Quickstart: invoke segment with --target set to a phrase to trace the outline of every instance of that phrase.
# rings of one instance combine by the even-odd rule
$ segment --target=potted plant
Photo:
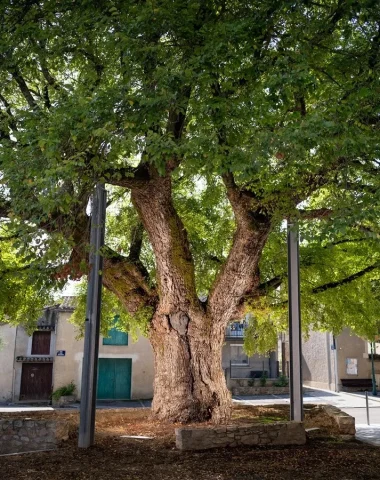
[[[71,383],[65,386],[59,388],[53,392],[52,396],[52,400],[53,406],[63,407],[63,406],[73,402],[75,402],[76,399],[74,394],[76,389],[76,387],[73,381]]]

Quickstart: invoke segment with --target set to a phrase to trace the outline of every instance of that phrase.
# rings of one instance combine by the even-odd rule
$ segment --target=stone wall
[[[355,426],[355,418],[344,412],[342,412],[339,408],[329,405],[325,405],[327,406],[323,406],[323,410],[333,419],[338,426],[340,434],[345,435],[355,435],[356,431]]]
[[[68,426],[65,422],[53,420],[44,420],[18,419],[10,418],[0,420],[0,454],[19,453],[40,450],[46,450],[56,448],[59,442],[68,439]]]
[[[268,395],[275,394],[273,395],[289,394],[289,386],[284,387],[266,386],[265,387],[257,386],[249,387],[251,386],[238,386],[232,388],[232,394],[237,396],[254,395]]]
[[[306,434],[303,424],[299,422],[279,422],[271,424],[255,424],[223,426],[200,428],[183,427],[175,430],[176,436],[176,445],[179,450],[201,450],[214,448],[235,447],[246,445],[302,445],[306,443]]]

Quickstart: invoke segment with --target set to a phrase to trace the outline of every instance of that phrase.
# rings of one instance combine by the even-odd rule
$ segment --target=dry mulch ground
[[[70,439],[55,451],[0,457],[0,480],[110,480],[144,480],[256,480],[265,479],[286,480],[329,479],[345,480],[380,479],[380,449],[352,441],[345,441],[340,438],[332,421],[318,408],[309,408],[306,412],[305,428],[320,427],[319,431],[311,433],[306,446],[294,447],[247,447],[211,450],[200,452],[180,452],[174,446],[174,425],[163,424],[149,418],[149,409],[97,410],[96,445],[87,450],[77,449],[78,412],[69,411],[29,413],[25,416],[36,418],[58,418],[70,423]],[[288,419],[288,406],[253,407],[246,406],[235,406],[231,423],[270,422]],[[121,438],[121,435],[142,435],[155,437],[149,440]],[[1,418],[12,416],[20,418],[20,414],[1,414]]]

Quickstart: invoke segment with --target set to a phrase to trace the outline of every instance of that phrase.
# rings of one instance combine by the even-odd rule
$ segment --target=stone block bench
[[[177,448],[181,450],[201,450],[214,448],[235,447],[246,445],[302,445],[306,443],[306,435],[304,427],[301,422],[278,422],[271,424],[257,424],[235,425],[208,427],[200,428],[184,427],[175,429]]]
[[[323,409],[328,416],[332,418],[337,425],[339,430],[339,433],[343,435],[349,435],[354,436],[356,432],[355,429],[355,418],[344,412],[343,412],[338,408],[334,406],[328,405],[324,405]]]

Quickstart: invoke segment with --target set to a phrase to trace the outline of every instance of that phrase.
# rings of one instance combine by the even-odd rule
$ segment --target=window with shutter
[[[51,331],[36,331],[33,333],[32,342],[31,355],[50,355]]]
[[[248,366],[249,364],[249,359],[246,353],[245,353],[243,349],[243,345],[231,345],[231,365]]]
[[[115,317],[114,323],[114,327],[108,331],[108,336],[103,338],[103,345],[114,345],[119,346],[124,345],[128,345],[128,334],[117,329],[118,317]]]

